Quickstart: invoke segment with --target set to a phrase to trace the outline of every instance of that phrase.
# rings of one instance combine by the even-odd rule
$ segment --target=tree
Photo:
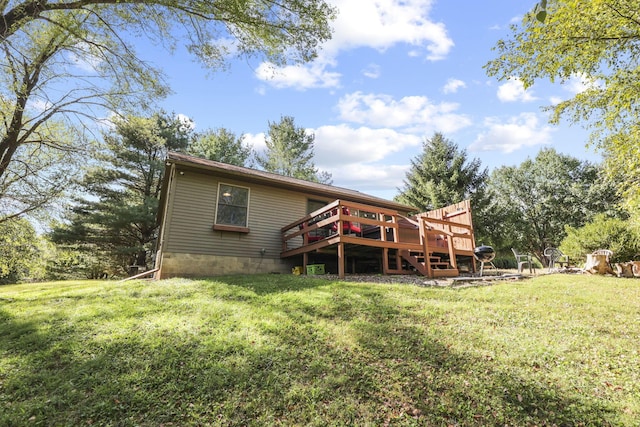
[[[566,226],[566,235],[559,248],[573,260],[585,260],[585,255],[600,249],[608,249],[613,251],[612,262],[626,262],[634,259],[640,250],[638,228],[631,225],[624,219],[608,217],[604,214],[598,214],[581,228]]]
[[[81,0],[73,1],[7,0],[2,3],[0,26],[0,118],[0,221],[43,208],[62,193],[73,173],[60,173],[55,165],[70,164],[69,159],[79,156],[85,158],[93,124],[112,113],[144,108],[167,92],[161,73],[151,65],[137,58],[134,47],[134,38],[143,36],[158,44],[171,47],[177,42],[177,34],[184,35],[190,51],[211,69],[224,68],[232,56],[248,58],[260,55],[276,64],[307,61],[315,57],[321,43],[331,37],[329,23],[335,16],[335,10],[322,0],[286,0],[279,2],[268,0],[227,0],[205,1],[179,0]],[[38,195],[31,200],[22,196],[31,191]]]
[[[295,126],[293,116],[282,116],[280,122],[269,122],[269,129],[266,139],[267,152],[264,156],[256,155],[256,162],[267,171],[310,181],[330,184],[331,176],[328,172],[319,173],[313,162],[315,134],[308,134],[304,128]]]
[[[29,276],[38,257],[39,251],[39,244],[38,237],[32,225],[25,218],[19,218],[0,223],[0,284],[15,283],[19,282],[24,277]]]
[[[247,166],[251,158],[253,151],[252,147],[243,145],[244,135],[238,137],[232,132],[224,128],[219,128],[214,130],[209,130],[196,136],[195,140],[188,149],[189,154],[199,157],[239,166]]]
[[[156,218],[167,150],[185,151],[191,140],[192,127],[179,118],[174,118],[162,112],[149,117],[129,117],[115,121],[114,131],[105,135],[105,141],[108,149],[100,155],[101,163],[89,170],[81,184],[90,197],[79,201],[72,211],[69,225],[54,230],[50,237],[55,243],[70,244],[83,243],[88,250],[107,253],[114,267],[124,267],[131,265],[147,266],[148,254],[153,248],[157,232]]]
[[[424,139],[422,153],[415,158],[411,160],[411,168],[406,174],[403,189],[399,189],[400,194],[395,197],[395,201],[416,207],[420,211],[426,211],[450,205],[471,198],[474,220],[474,228],[478,229],[481,234],[484,227],[483,211],[486,203],[484,190],[488,176],[487,170],[481,168],[481,162],[477,159],[468,162],[466,150],[460,150],[456,144],[446,138],[440,133],[436,132],[431,139]]]
[[[640,177],[640,156],[629,156],[636,151],[640,134],[638,81],[640,77],[640,65],[638,61],[640,50],[640,21],[637,16],[638,4],[635,0],[572,1],[560,0],[540,1],[531,13],[525,16],[520,24],[512,27],[512,34],[508,39],[499,41],[496,47],[497,57],[485,65],[488,74],[503,79],[518,78],[528,88],[538,79],[565,82],[571,79],[580,79],[587,89],[549,108],[553,112],[552,122],[556,123],[565,118],[574,123],[585,122],[592,129],[591,140],[608,155],[607,169],[615,174],[615,169],[625,168],[625,178],[620,183],[620,189],[636,209],[640,204],[640,186],[636,185]]]
[[[491,242],[500,249],[515,248],[533,253],[540,261],[545,262],[543,254],[545,248],[558,246],[566,234],[565,226],[581,227],[599,213],[606,213],[613,217],[623,215],[617,208],[618,200],[612,188],[614,184],[603,179],[601,167],[557,152],[549,148],[540,150],[535,159],[528,159],[518,166],[504,166],[493,171],[488,182],[489,195],[491,202],[489,209],[493,216],[494,227],[491,231]]]

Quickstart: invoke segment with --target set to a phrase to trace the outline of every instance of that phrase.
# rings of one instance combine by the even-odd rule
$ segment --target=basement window
[[[217,202],[215,223],[213,227],[214,230],[240,232],[249,233],[248,222],[249,188],[222,183],[218,184]]]

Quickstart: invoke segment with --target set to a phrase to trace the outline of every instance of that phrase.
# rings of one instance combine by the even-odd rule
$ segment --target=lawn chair
[[[613,255],[613,251],[606,249],[598,249],[591,254],[587,254],[587,260],[584,269],[587,272],[593,274],[613,274],[613,270],[611,264],[611,258]]]
[[[527,253],[528,254],[523,254],[519,253],[515,248],[511,248],[516,260],[518,268],[518,273],[522,273],[523,267],[526,263],[528,266],[531,275],[535,271],[535,267],[533,263],[532,255]]]
[[[568,255],[563,254],[563,252],[556,248],[550,247],[545,249],[544,256],[549,259],[548,270],[550,271],[556,268],[556,263],[561,267],[569,267],[569,259]]]

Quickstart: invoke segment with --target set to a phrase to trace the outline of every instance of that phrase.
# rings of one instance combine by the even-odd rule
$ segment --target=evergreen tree
[[[195,156],[238,166],[250,166],[250,161],[253,150],[251,146],[247,146],[243,145],[244,135],[238,137],[232,132],[224,128],[218,128],[214,130],[209,130],[196,136],[195,140],[188,149],[188,153]]]
[[[303,128],[295,126],[293,116],[282,116],[280,122],[269,122],[269,129],[266,141],[267,151],[265,156],[256,156],[257,163],[267,171],[310,181],[331,184],[331,174],[324,172],[319,173],[313,162],[315,134],[310,134]]]
[[[89,197],[81,200],[71,214],[71,224],[62,228],[55,229],[51,236],[53,241],[66,243],[81,242],[89,249],[107,254],[112,267],[125,267],[129,265],[145,266],[148,260],[147,256],[153,245],[157,231],[156,216],[164,171],[164,162],[168,150],[185,151],[190,141],[192,130],[184,121],[161,112],[151,117],[127,117],[116,121],[114,131],[105,135],[106,148],[100,157],[101,163],[89,170],[82,183]]]
[[[484,189],[488,174],[486,168],[482,171],[480,162],[477,158],[468,163],[466,150],[459,150],[457,145],[447,139],[440,133],[435,133],[433,137],[424,141],[422,153],[411,161],[411,167],[404,181],[404,187],[395,199],[399,202],[416,207],[420,211],[432,210],[468,199],[472,200],[472,206],[476,211],[484,205]]]

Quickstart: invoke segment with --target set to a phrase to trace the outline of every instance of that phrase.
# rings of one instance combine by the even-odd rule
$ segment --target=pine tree
[[[87,172],[82,183],[89,197],[80,200],[71,213],[70,224],[54,230],[51,240],[66,243],[80,242],[93,251],[108,254],[110,265],[115,268],[130,265],[146,266],[148,259],[148,254],[154,243],[157,231],[156,217],[164,172],[164,161],[168,150],[185,151],[190,142],[192,130],[184,121],[161,112],[149,117],[128,117],[116,121],[114,131],[104,136],[106,148],[100,156],[100,163]]]
[[[459,202],[466,199],[472,199],[472,205],[484,205],[484,189],[488,174],[486,168],[481,171],[481,163],[477,158],[468,163],[466,150],[459,150],[457,145],[439,133],[435,133],[433,137],[424,141],[422,153],[411,161],[411,169],[407,172],[404,187],[396,198],[396,201],[416,207],[421,211],[427,211]]]
[[[265,156],[256,156],[257,163],[267,171],[314,182],[331,183],[331,174],[325,171],[319,173],[313,162],[315,134],[310,134],[303,128],[295,126],[293,116],[282,116],[280,122],[269,122],[269,129],[266,141],[267,151]]]

